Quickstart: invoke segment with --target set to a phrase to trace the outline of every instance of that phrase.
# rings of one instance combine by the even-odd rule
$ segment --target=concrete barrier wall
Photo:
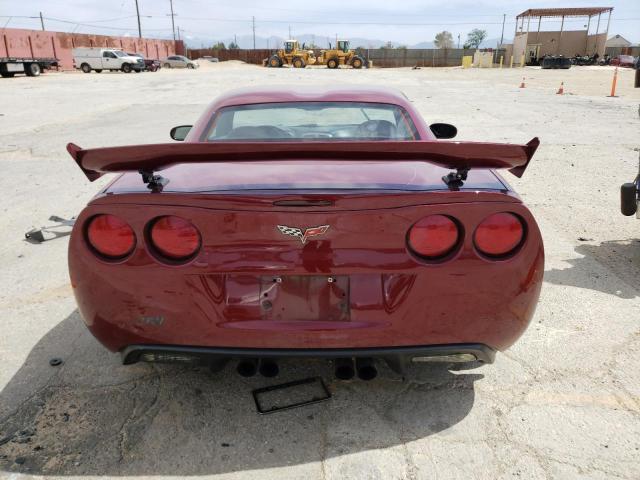
[[[56,58],[60,60],[60,69],[73,69],[72,49],[78,47],[106,47],[121,48],[126,51],[140,53],[149,58],[163,58],[170,55],[179,54],[184,54],[184,46],[182,41],[151,39],[132,37],[120,37],[59,32],[16,29],[5,29],[0,31],[0,57],[25,57],[29,58],[38,57]]]

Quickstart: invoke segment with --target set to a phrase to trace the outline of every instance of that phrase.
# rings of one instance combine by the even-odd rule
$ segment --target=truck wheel
[[[272,68],[278,68],[282,66],[282,64],[280,58],[276,55],[274,55],[270,57],[268,62],[268,66]]]
[[[327,67],[330,69],[334,69],[338,68],[339,64],[339,60],[336,58],[332,58],[327,61]]]
[[[626,216],[631,216],[635,214],[637,210],[637,188],[635,183],[626,183],[621,186],[621,213]]]
[[[361,57],[357,56],[352,60],[352,62],[351,64],[354,69],[360,69],[362,68],[364,64],[364,60]]]
[[[125,63],[121,66],[121,70],[125,73],[130,73],[132,69],[130,64],[126,63]]]
[[[0,75],[4,78],[11,78],[15,76],[15,72],[2,72]]]
[[[41,68],[39,64],[37,63],[28,63],[24,64],[24,70],[26,75],[29,76],[36,77],[34,76],[39,76],[41,73]]]
[[[303,58],[299,57],[295,57],[292,62],[294,68],[305,68],[306,64]]]
[[[95,72],[97,73],[101,73],[102,71],[102,69],[96,69]]]
[[[91,72],[91,68],[89,64],[85,63],[82,63],[80,69],[85,73],[89,73]]]

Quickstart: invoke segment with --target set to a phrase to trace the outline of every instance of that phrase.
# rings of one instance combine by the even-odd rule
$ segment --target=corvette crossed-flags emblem
[[[278,225],[277,227],[282,234],[291,236],[299,238],[303,246],[310,237],[318,236],[323,234],[329,229],[330,225],[325,225],[313,227],[310,227],[303,231],[299,228],[282,225]]]

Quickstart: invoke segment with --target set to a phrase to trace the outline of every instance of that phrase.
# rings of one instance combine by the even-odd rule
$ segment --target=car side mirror
[[[170,132],[170,135],[173,140],[180,141],[184,141],[187,135],[190,131],[192,127],[192,125],[184,125],[180,126],[177,126],[172,128]]]
[[[451,124],[441,123],[434,123],[430,125],[430,130],[432,131],[436,138],[443,139],[447,139],[454,138],[457,134],[457,128]]]

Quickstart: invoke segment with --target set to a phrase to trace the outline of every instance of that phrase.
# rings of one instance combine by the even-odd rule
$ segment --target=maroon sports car
[[[170,136],[179,143],[88,149],[69,144],[67,149],[91,182],[105,173],[118,172],[118,176],[90,202],[77,219],[69,245],[70,277],[80,311],[91,333],[110,350],[120,352],[125,365],[139,361],[180,361],[219,366],[229,359],[237,359],[239,373],[275,375],[279,358],[312,356],[334,359],[338,378],[375,376],[374,359],[382,359],[400,373],[411,362],[442,361],[493,361],[496,351],[508,348],[522,335],[534,313],[542,282],[544,255],[540,231],[531,213],[495,169],[505,168],[521,177],[539,143],[536,137],[525,145],[446,141],[457,133],[453,125],[426,124],[406,96],[390,90],[353,88],[297,90],[264,88],[234,91],[216,99],[193,126],[174,127]]]

